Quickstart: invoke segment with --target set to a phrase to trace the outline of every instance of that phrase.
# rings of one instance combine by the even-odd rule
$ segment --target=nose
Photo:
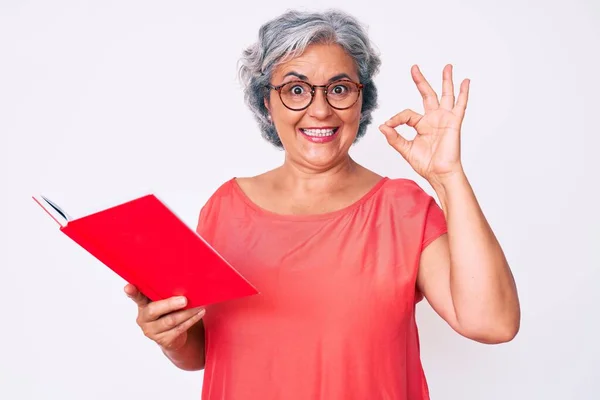
[[[324,88],[315,88],[314,96],[312,102],[308,108],[309,115],[314,117],[318,119],[323,119],[329,117],[333,111],[331,107],[327,102]]]

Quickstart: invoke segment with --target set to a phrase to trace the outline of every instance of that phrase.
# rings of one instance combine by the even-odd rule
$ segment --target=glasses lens
[[[349,81],[342,80],[331,83],[327,88],[327,98],[329,102],[333,107],[342,108],[346,108],[351,106],[357,101],[359,93],[359,89],[357,85]]]
[[[331,83],[327,87],[327,99],[330,105],[335,108],[343,109],[351,107],[357,101],[360,91],[358,86],[353,82],[346,80],[342,80]],[[291,109],[300,110],[308,106],[311,101],[311,87],[307,82],[295,81],[282,85],[280,92],[281,99],[285,106]]]
[[[280,93],[283,103],[288,107],[294,109],[301,109],[305,107],[310,103],[311,99],[311,87],[307,83],[301,82],[291,82],[282,86]]]

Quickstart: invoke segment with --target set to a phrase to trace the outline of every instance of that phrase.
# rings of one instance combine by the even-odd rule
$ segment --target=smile
[[[300,130],[303,134],[311,137],[320,138],[330,137],[334,135],[338,130],[340,128],[336,127],[334,128],[309,128],[311,129],[305,128],[300,128]]]

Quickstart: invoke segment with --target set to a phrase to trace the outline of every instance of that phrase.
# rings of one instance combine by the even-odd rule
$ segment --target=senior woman
[[[405,109],[378,127],[389,143],[433,188],[442,207],[412,180],[383,177],[356,163],[348,154],[350,147],[365,133],[378,98],[373,78],[381,64],[362,26],[352,17],[337,10],[320,13],[288,12],[261,26],[258,42],[244,52],[240,71],[247,100],[266,139],[286,152],[283,165],[255,177],[230,179],[217,189],[200,212],[198,232],[259,289],[260,295],[210,305],[201,309],[182,310],[186,299],[173,298],[152,303],[130,284],[124,290],[139,305],[138,324],[176,366],[185,370],[205,369],[202,399],[380,399],[409,400],[430,398],[420,359],[415,306],[423,297],[458,334],[483,343],[499,343],[511,340],[519,329],[520,309],[514,280],[502,250],[483,214],[463,170],[460,157],[460,133],[468,98],[469,80],[464,80],[455,99],[451,65],[444,67],[441,99],[415,65],[410,73],[423,99],[424,113]],[[404,124],[416,129],[416,138],[407,141],[394,128]]]

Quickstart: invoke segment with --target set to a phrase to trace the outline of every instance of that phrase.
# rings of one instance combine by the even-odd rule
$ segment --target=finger
[[[186,298],[182,296],[177,296],[169,298],[150,303],[147,307],[145,307],[140,316],[141,320],[144,322],[150,322],[154,321],[158,319],[164,315],[180,309],[186,306],[187,302]]]
[[[200,319],[204,315],[205,311],[201,306],[196,308],[174,312],[165,315],[148,325],[146,329],[149,334],[157,335],[171,330],[179,326],[192,318],[200,315]]]
[[[411,69],[411,74],[414,81],[419,91],[423,98],[423,103],[425,111],[434,110],[439,107],[438,97],[436,93],[432,88],[421,72],[417,65],[413,65]]]
[[[414,111],[409,109],[405,109],[388,120],[385,124],[390,127],[395,128],[400,125],[407,125],[414,128],[423,117],[424,116]]]
[[[157,335],[155,341],[162,346],[168,348],[171,343],[179,336],[185,332],[187,332],[190,328],[201,320],[205,314],[205,310],[200,310],[202,311],[197,312],[189,318],[177,325],[172,328]]]
[[[124,289],[125,292],[127,296],[133,300],[138,306],[138,307],[142,307],[150,303],[150,299],[149,299],[138,290],[135,286],[131,284],[127,284]]]
[[[470,79],[466,79],[461,83],[459,95],[455,106],[453,112],[462,119],[464,116],[467,106],[469,94],[470,83]]]
[[[406,159],[407,159],[412,143],[412,142],[406,139],[401,135],[393,128],[383,123],[379,128],[385,136],[388,143],[396,150]]]
[[[454,108],[455,102],[454,88],[452,75],[453,69],[453,65],[447,64],[443,71],[442,90],[441,107],[450,111]]]

